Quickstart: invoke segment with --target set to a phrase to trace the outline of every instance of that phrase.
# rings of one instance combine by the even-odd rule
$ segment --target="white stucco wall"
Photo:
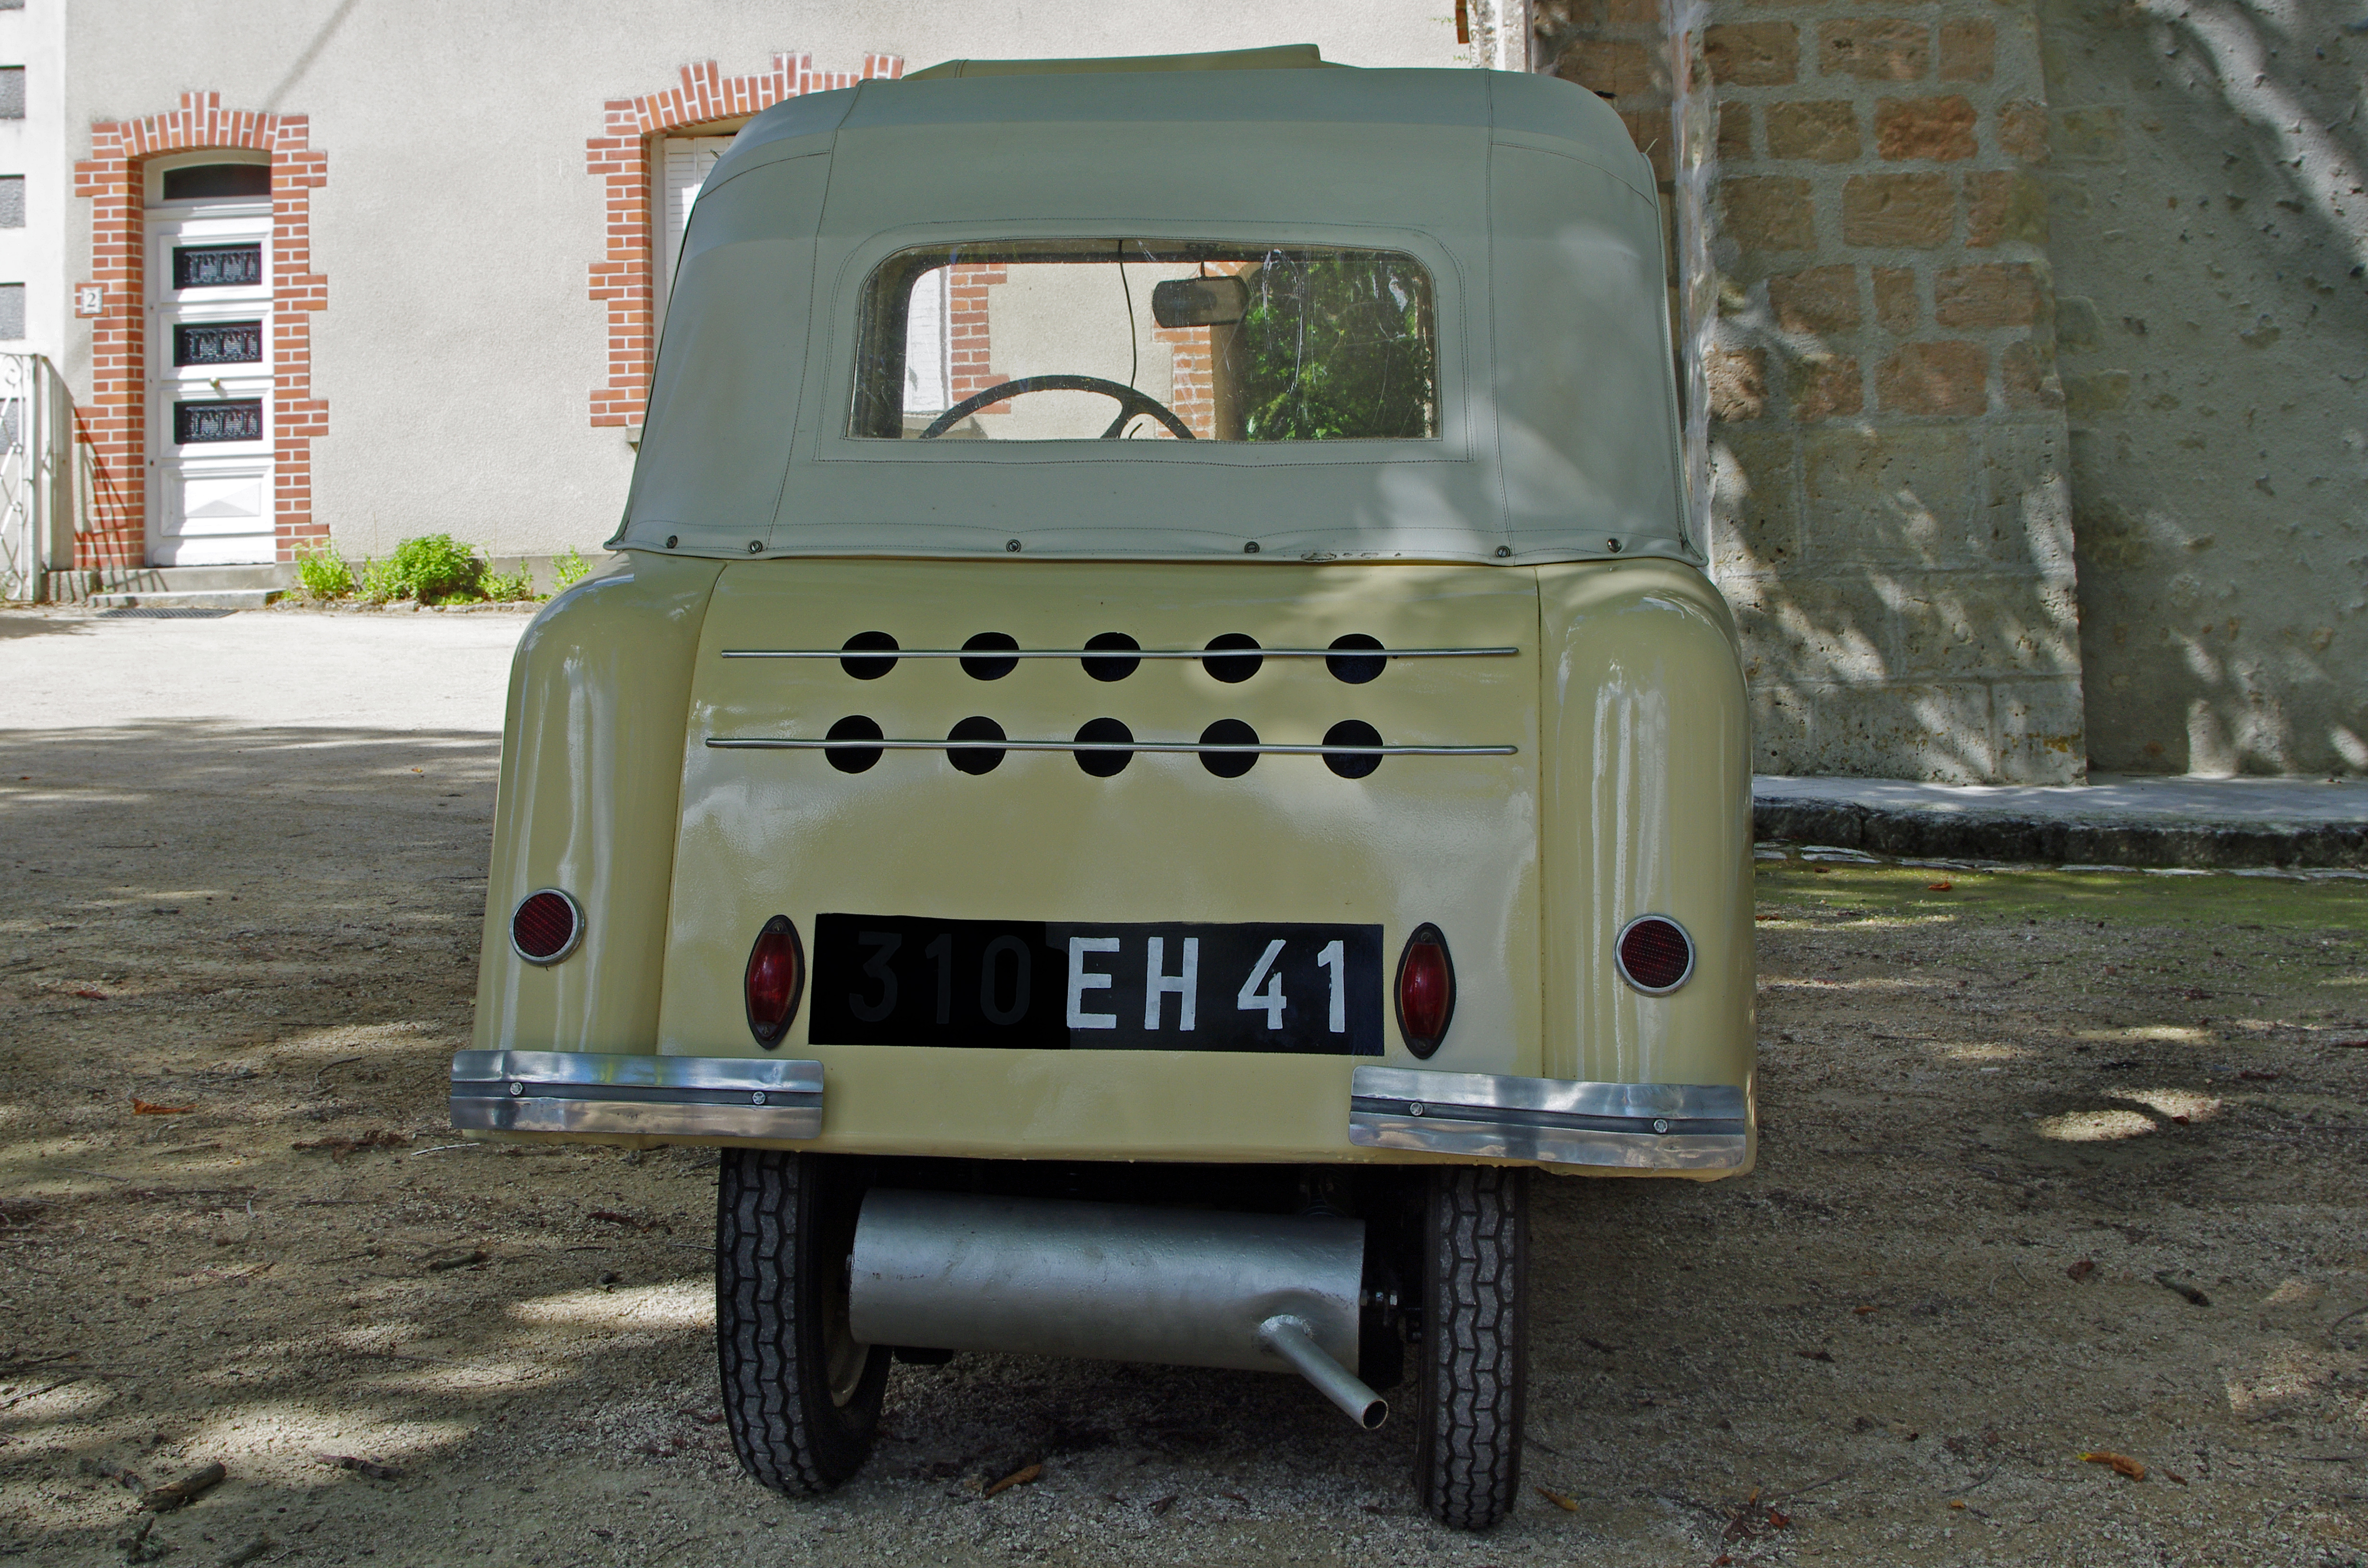
[[[1308,0],[1285,11],[1249,0],[1198,0],[1190,6],[1113,7],[1076,0],[899,0],[857,6],[691,0],[659,8],[599,0],[541,7],[488,6],[480,0],[252,0],[232,11],[167,0],[45,0],[67,7],[64,164],[90,154],[89,124],[171,111],[184,90],[219,91],[223,108],[309,115],[312,145],[328,154],[327,183],[312,200],[313,268],[327,277],[330,303],[313,322],[314,392],[329,403],[328,432],[313,443],[313,511],[346,553],[383,552],[402,537],[445,530],[508,556],[597,544],[616,524],[633,458],[622,431],[589,425],[588,395],[608,378],[608,309],[587,295],[587,267],[605,253],[606,191],[586,168],[586,140],[604,134],[603,101],[667,89],[683,65],[714,60],[727,77],[767,70],[775,51],[808,51],[819,70],[856,70],[868,51],[902,55],[911,70],[945,59],[1184,52],[1313,40],[1329,59],[1370,66],[1463,65],[1450,6],[1416,0]],[[90,394],[90,331],[60,302],[62,363],[79,398]],[[90,201],[67,203],[63,292],[90,272]]]

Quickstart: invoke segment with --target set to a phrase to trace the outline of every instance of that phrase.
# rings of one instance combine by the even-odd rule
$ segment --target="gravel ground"
[[[295,617],[146,623],[0,617],[0,1556],[58,1565],[130,1561],[582,1564],[1147,1562],[1698,1564],[1757,1562],[2335,1564],[2368,1562],[2368,1263],[2361,1095],[2368,1080],[2368,881],[1912,867],[1789,857],[1761,866],[1762,1157],[1753,1176],[1713,1185],[1542,1179],[1536,1192],[1531,1452],[1522,1509],[1487,1537],[1451,1536],[1414,1511],[1407,1424],[1360,1435],[1305,1387],[1281,1377],[974,1357],[894,1373],[881,1450],[858,1482],[825,1501],[780,1500],[738,1476],[718,1421],[706,1269],[714,1171],[707,1155],[457,1147],[441,1124],[448,1054],[467,1038],[494,774],[504,624],[492,618],[313,618],[309,664],[256,672]],[[27,660],[24,641],[56,636],[151,673],[148,707],[55,687],[57,655]],[[229,1479],[184,1510],[142,1516],[137,1493],[219,1460]],[[274,682],[320,700],[191,702],[211,689],[268,693]],[[384,679],[409,649],[451,677]],[[2077,1457],[2100,1450],[2143,1462],[2143,1481]],[[985,1497],[986,1485],[1034,1463],[1042,1478]]]

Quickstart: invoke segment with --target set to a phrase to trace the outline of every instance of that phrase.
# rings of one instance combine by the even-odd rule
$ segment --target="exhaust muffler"
[[[1387,1416],[1387,1404],[1357,1377],[1364,1222],[1337,1216],[1291,1217],[1159,1209],[1142,1206],[874,1189],[862,1202],[851,1258],[850,1329],[865,1344],[1298,1372],[1363,1426],[1378,1427]]]

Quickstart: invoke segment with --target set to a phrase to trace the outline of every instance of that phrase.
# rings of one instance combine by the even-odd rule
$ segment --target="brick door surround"
[[[326,153],[310,147],[308,116],[222,108],[218,92],[183,92],[176,110],[136,119],[96,122],[91,129],[91,156],[74,165],[74,195],[92,200],[92,280],[103,290],[100,313],[92,322],[92,391],[88,405],[77,411],[77,439],[88,447],[93,482],[85,531],[77,534],[74,564],[80,570],[132,569],[146,563],[146,165],[160,154],[212,149],[258,151],[269,154],[272,183],[273,520],[278,561],[291,562],[301,545],[328,533],[313,517],[311,443],[327,428],[327,403],[313,396],[310,351],[311,313],[326,306],[326,279],[311,268],[311,193],[325,183]]]
[[[714,60],[679,67],[677,85],[657,92],[604,103],[605,133],[586,140],[588,172],[604,185],[608,218],[604,253],[589,267],[589,297],[607,307],[609,321],[607,381],[590,392],[590,424],[596,427],[622,427],[640,423],[649,390],[655,347],[655,286],[657,236],[651,222],[650,141],[671,132],[754,115],[787,98],[812,92],[850,87],[864,80],[899,78],[905,66],[901,56],[867,52],[859,70],[817,72],[808,52],[776,52],[767,71],[726,79]]]

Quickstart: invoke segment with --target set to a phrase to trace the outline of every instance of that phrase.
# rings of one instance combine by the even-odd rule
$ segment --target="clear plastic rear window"
[[[850,436],[871,438],[1034,441],[1108,439],[1260,442],[1435,438],[1439,427],[1433,284],[1427,268],[1406,253],[1349,247],[1113,239],[978,243],[910,249],[889,257],[865,288]]]

